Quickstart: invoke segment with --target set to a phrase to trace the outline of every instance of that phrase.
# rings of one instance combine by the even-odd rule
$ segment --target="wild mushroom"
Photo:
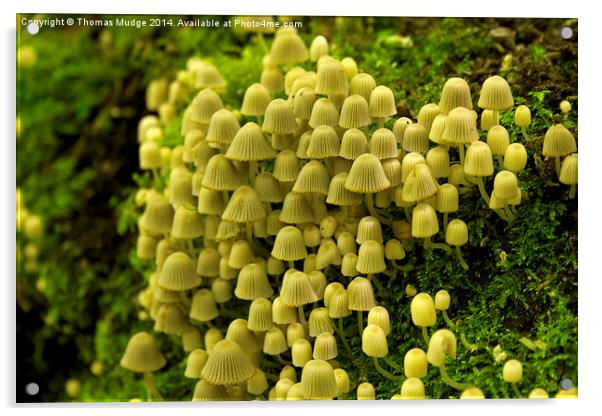
[[[131,337],[127,344],[125,352],[120,361],[120,366],[134,372],[144,374],[144,381],[147,391],[149,402],[154,399],[163,400],[156,387],[152,373],[160,369],[165,366],[166,360],[158,348],[155,340],[153,336],[145,332],[139,332]]]

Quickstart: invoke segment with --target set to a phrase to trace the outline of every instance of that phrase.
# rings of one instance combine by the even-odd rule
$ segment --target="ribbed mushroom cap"
[[[450,166],[450,173],[448,177],[448,182],[453,185],[458,187],[459,186],[465,184],[465,179],[463,166],[459,164],[454,164]]]
[[[351,282],[350,282],[347,288],[348,302],[349,300],[348,309],[355,311],[368,311],[375,306],[375,300],[372,285],[368,279],[361,277],[357,277]]]
[[[319,300],[323,300],[324,291],[327,284],[327,280],[325,274],[318,270],[314,270],[308,273],[307,273],[313,288]]]
[[[306,247],[315,247],[319,246],[322,237],[321,236],[320,231],[318,227],[312,224],[309,224],[304,227],[303,232],[303,237],[304,243]]]
[[[272,319],[275,324],[282,325],[289,324],[296,321],[297,317],[295,308],[293,306],[285,305],[280,297],[276,297],[272,304]]]
[[[343,256],[341,264],[341,273],[343,276],[352,277],[358,276],[360,272],[356,268],[358,260],[358,256],[354,253],[348,253]]]
[[[313,271],[317,270],[316,265],[316,261],[317,255],[312,253],[307,256],[303,261],[303,272],[306,273],[310,273]]]
[[[369,113],[368,103],[365,98],[358,94],[353,94],[346,98],[342,107],[339,122],[339,126],[346,128],[358,128],[366,126],[371,123],[371,119]]]
[[[496,125],[490,128],[487,135],[487,143],[489,146],[493,155],[504,155],[506,150],[510,143],[509,139],[509,135],[507,131],[502,125]]]
[[[427,373],[428,365],[428,361],[425,353],[422,349],[418,348],[413,348],[406,353],[404,357],[404,373],[406,377],[411,378],[421,378],[426,377]]]
[[[218,94],[209,88],[205,88],[198,93],[192,101],[190,105],[191,110],[190,119],[196,123],[209,124],[212,115],[217,111],[223,108],[223,104]]]
[[[228,159],[236,161],[250,161],[269,160],[275,158],[276,153],[265,138],[260,126],[252,122],[248,122],[236,133],[225,155]]]
[[[334,319],[348,316],[352,313],[348,306],[348,296],[347,291],[343,288],[336,288],[332,294],[329,298],[328,309],[329,316]]]
[[[332,322],[329,316],[328,309],[324,307],[319,307],[312,310],[309,317],[309,335],[312,337],[316,337],[320,334],[324,332],[332,334],[334,331],[334,327]]]
[[[358,157],[354,162],[345,183],[345,188],[351,192],[360,193],[374,193],[382,191],[390,187],[390,183],[385,174],[382,165],[377,157],[369,152]]]
[[[143,215],[141,216],[140,223],[143,229],[153,234],[166,234],[170,232],[172,227],[174,212],[173,208],[167,199],[162,195],[157,192],[148,192],[146,200],[146,206]]]
[[[324,125],[316,128],[311,134],[309,144],[306,153],[309,159],[321,159],[338,156],[340,147],[340,142],[336,131],[330,126]]]
[[[497,197],[497,194],[493,191],[490,196],[489,207],[491,209],[500,209],[504,207],[508,204],[508,201]]]
[[[283,196],[278,181],[273,177],[271,173],[267,172],[263,172],[258,174],[255,180],[254,188],[261,202],[274,203],[283,202]]]
[[[221,192],[202,187],[199,191],[198,195],[198,199],[197,210],[200,214],[213,215],[221,216],[225,208],[224,200]]]
[[[569,185],[573,185],[578,183],[578,154],[574,153],[565,157],[562,164],[559,177],[559,181],[564,184]]]
[[[395,136],[389,129],[384,128],[380,128],[373,133],[369,143],[370,153],[376,156],[380,160],[398,157],[397,144]]]
[[[341,263],[342,257],[335,242],[331,238],[327,239],[322,239],[316,257],[316,269],[321,270],[325,268],[330,265],[334,265],[339,266]]]
[[[506,149],[504,155],[504,160],[503,162],[504,168],[515,173],[519,172],[525,168],[527,163],[528,157],[527,151],[523,145],[519,143],[511,143]]]
[[[402,172],[400,159],[394,158],[388,159],[382,160],[381,159],[381,163],[384,171],[387,178],[390,182],[392,187],[397,187],[401,182],[401,178]],[[389,195],[388,190],[384,190],[384,194]]]
[[[192,173],[182,166],[179,166],[171,171],[168,188],[169,202],[175,207],[184,204],[189,204],[191,205],[196,204],[196,200],[192,194]]]
[[[253,300],[259,298],[268,298],[272,295],[273,291],[268,279],[266,271],[262,267],[255,263],[249,263],[242,268],[238,276],[237,284],[234,293],[237,298],[247,300]]]
[[[350,160],[354,160],[361,155],[369,151],[368,141],[365,134],[360,130],[353,128],[351,128],[344,133],[341,142],[339,154],[340,157]]]
[[[499,199],[511,199],[516,197],[517,193],[521,193],[518,187],[518,182],[517,178],[515,174],[507,170],[503,170],[496,174],[494,181],[494,185],[493,189]]]
[[[294,80],[289,89],[289,99],[294,98],[301,89],[305,88],[309,88],[313,90],[315,89],[317,76],[315,72],[311,71],[308,71],[303,74]],[[309,117],[306,117],[305,120],[308,120]]]
[[[367,321],[368,325],[376,325],[380,327],[383,331],[385,335],[389,335],[391,329],[390,324],[390,318],[387,309],[381,306],[376,306],[369,311]]]
[[[307,154],[307,150],[309,146],[309,143],[311,139],[311,135],[312,131],[308,130],[303,133],[299,138],[297,144],[296,153],[295,153],[297,158],[300,159],[309,159],[308,155]]]
[[[420,163],[426,163],[424,156],[416,152],[412,152],[405,155],[402,160],[402,169],[401,178],[402,182],[405,182],[408,176],[415,166]]]
[[[572,133],[562,124],[557,124],[550,127],[546,132],[544,138],[542,154],[547,157],[557,157],[564,156],[577,151],[575,139]]]
[[[210,145],[205,139],[196,144],[190,149],[189,154],[190,158],[194,164],[197,168],[197,171],[205,172],[210,159],[217,154],[219,154],[218,150],[210,146]]]
[[[324,195],[327,195],[330,182],[330,177],[326,168],[322,162],[315,160],[313,160],[304,165],[299,174],[291,191],[301,194],[306,193],[312,193]]]
[[[234,114],[230,110],[222,109],[216,112],[212,115],[207,133],[206,141],[221,144],[229,144],[232,140],[240,128],[239,122]]]
[[[482,111],[480,121],[481,130],[486,131],[490,130],[494,126],[498,125],[499,121],[499,112],[492,110],[488,110],[486,109]]]
[[[480,177],[493,175],[494,171],[492,153],[490,148],[486,143],[479,141],[474,141],[468,148],[464,163],[464,173],[469,176],[475,176]]]
[[[370,116],[374,118],[384,118],[395,115],[397,112],[394,95],[391,89],[383,85],[379,85],[372,90],[370,94],[369,104]]]
[[[356,245],[355,238],[351,233],[347,231],[343,231],[338,235],[337,240],[337,245],[342,256],[348,253],[356,253],[357,251]]]
[[[435,295],[435,306],[437,310],[445,310],[449,309],[451,299],[449,294],[450,293],[445,290],[439,290]]]
[[[243,351],[243,349],[236,343],[226,339],[218,342],[214,346],[204,367],[201,374],[204,379],[211,384],[222,385],[230,385],[239,383],[245,381],[253,376],[255,368]]]
[[[382,244],[376,241],[368,240],[361,244],[359,249],[358,260],[356,267],[359,272],[363,274],[368,274],[381,273],[387,269],[384,256],[384,248]]]
[[[457,212],[459,205],[459,196],[457,188],[451,184],[447,183],[440,186],[437,195],[437,204],[436,211],[443,213],[448,213]]]
[[[202,182],[202,186],[209,189],[217,191],[232,191],[243,185],[243,181],[231,161],[221,154],[217,154],[210,159],[205,170]]]
[[[226,388],[222,385],[215,385],[210,383],[205,380],[201,380],[196,383],[194,390],[192,400],[193,402],[206,401],[225,401],[230,400],[230,396]]]
[[[287,327],[286,331],[287,345],[291,348],[295,342],[300,339],[306,339],[306,332],[304,327],[301,323],[297,322],[291,322]],[[311,353],[309,357],[311,358]]]
[[[334,236],[337,229],[339,225],[338,221],[333,215],[329,215],[325,217],[320,221],[320,226],[319,230],[323,238],[331,238]]]
[[[245,353],[255,352],[262,348],[253,332],[248,327],[248,322],[243,319],[235,319],[229,324],[225,338],[227,340],[237,344]]]
[[[402,384],[400,397],[399,398],[403,400],[425,400],[425,392],[424,385],[419,378],[407,378]]]
[[[456,356],[456,337],[450,330],[444,329],[439,329],[431,336],[427,352],[427,358],[430,364],[437,367],[445,366],[445,359],[446,355],[450,356],[454,360]]]
[[[177,252],[168,256],[164,263],[159,276],[158,285],[168,290],[179,291],[187,290],[199,286],[201,283],[201,278],[196,272],[196,266],[195,261],[191,259],[185,252]]]
[[[176,208],[172,226],[171,234],[173,238],[182,239],[192,239],[200,237],[203,233],[203,223],[196,209],[192,206],[184,204]]]
[[[334,128],[338,128],[339,116],[337,109],[334,104],[329,99],[325,98],[321,98],[316,100],[312,108],[311,115],[309,121],[309,127],[316,128],[322,125],[328,125]]]
[[[338,354],[336,340],[332,333],[327,332],[323,332],[318,334],[314,343],[313,354],[313,358],[327,361],[336,358]]]
[[[368,103],[372,91],[376,86],[376,82],[372,76],[366,73],[359,73],[352,77],[349,87],[349,94],[352,95],[356,94],[362,96]]]
[[[184,376],[188,378],[201,378],[201,373],[202,369],[207,361],[208,357],[207,352],[201,349],[194,349],[189,355],[187,359],[187,363],[185,371]]]
[[[153,336],[145,332],[139,332],[132,336],[128,342],[125,352],[120,361],[120,366],[131,371],[144,373],[157,371],[166,364],[166,360],[158,348]]]
[[[287,400],[288,392],[291,387],[295,384],[295,382],[287,378],[281,379],[277,381],[271,392],[273,396],[268,399],[278,401]]]
[[[388,346],[385,332],[383,330],[380,326],[374,324],[370,324],[363,330],[362,337],[362,351],[367,355],[371,357],[381,358],[388,355]]]
[[[373,240],[379,243],[383,243],[382,228],[380,222],[374,217],[370,216],[366,216],[361,219],[358,224],[356,241],[358,244],[362,244],[367,241]]]
[[[224,339],[224,336],[220,330],[216,328],[209,328],[205,333],[204,337],[204,341],[205,349],[210,355],[215,345],[220,341]]]
[[[155,284],[151,290],[152,294],[152,298],[157,300],[163,303],[174,303],[180,301],[180,296],[178,292],[168,290],[164,289],[159,286]],[[156,280],[156,274],[153,274],[152,278],[153,276]]]
[[[270,54],[270,60],[272,65],[279,65],[296,63],[305,61],[309,58],[307,49],[301,37],[295,32],[278,30],[271,47]]]
[[[297,228],[293,226],[286,226],[281,228],[276,237],[273,248],[271,253],[274,258],[286,261],[293,261],[302,259],[307,256],[307,251],[304,242],[302,232]]]
[[[288,349],[288,347],[284,333],[277,327],[271,327],[267,332],[264,339],[263,348],[263,353],[270,355],[277,355],[282,353]]]
[[[449,153],[447,149],[441,146],[437,146],[429,150],[426,156],[426,161],[427,165],[431,168],[432,173],[435,178],[444,178],[449,176],[450,166]]]
[[[286,95],[290,96],[292,95],[291,90],[293,83],[298,79],[307,73],[302,67],[296,66],[287,71],[285,75],[284,87]]]
[[[345,289],[345,288],[341,283],[337,282],[332,282],[327,285],[324,292],[324,305],[328,308],[330,304],[330,297],[333,295],[336,290],[341,289]]]
[[[296,118],[304,120],[308,120],[310,119],[313,106],[317,98],[316,94],[312,88],[307,87],[303,87],[297,91],[293,99],[293,111]]]
[[[296,192],[290,192],[286,194],[281,211],[279,218],[281,222],[292,224],[301,224],[313,222],[314,219],[308,202],[304,195]]]
[[[469,84],[463,79],[454,77],[447,80],[444,85],[442,91],[439,103],[439,107],[444,114],[450,113],[454,108],[463,107],[469,110],[473,108]]]
[[[357,388],[357,400],[374,400],[376,399],[375,394],[375,390],[374,386],[370,383],[366,382],[360,384]]]
[[[195,88],[219,88],[224,87],[226,83],[216,66],[208,62],[200,60],[196,60],[193,65],[189,67],[194,79]]]
[[[387,241],[385,245],[385,258],[389,260],[403,260],[406,256],[405,250],[400,240],[395,238]]]
[[[449,223],[447,228],[445,237],[446,243],[452,246],[461,246],[467,243],[468,239],[468,229],[466,224],[462,220],[458,219],[454,219]]]
[[[315,90],[317,94],[332,95],[348,95],[349,82],[342,64],[338,61],[334,59],[330,59],[325,62],[318,65]]]
[[[299,161],[294,151],[289,149],[281,151],[276,157],[274,164],[273,176],[278,180],[282,182],[291,182],[295,181],[300,171]]]
[[[432,103],[428,103],[421,107],[418,114],[417,119],[417,123],[421,125],[425,128],[427,137],[431,129],[432,124],[436,116],[440,114],[441,110],[437,104]]]
[[[471,111],[463,107],[458,107],[450,111],[445,122],[445,127],[442,134],[441,139],[438,143],[446,143],[452,145],[458,145],[471,143],[479,139],[478,132],[476,126],[476,122]]]
[[[416,123],[418,124],[411,124],[406,127],[403,136],[402,144],[402,148],[408,152],[413,152],[426,153],[429,148],[429,144],[428,131],[426,127],[422,124]]]
[[[259,83],[254,83],[246,89],[243,99],[240,112],[244,115],[257,116],[264,115],[267,107],[272,99],[268,90],[265,86]]]
[[[209,289],[201,289],[196,291],[192,299],[189,316],[193,319],[202,322],[210,321],[219,315],[216,305],[216,303],[212,293]]]
[[[327,362],[323,360],[310,360],[304,365],[301,377],[301,381],[304,397],[307,400],[331,400],[337,393],[336,380],[332,366]]]
[[[429,139],[435,143],[440,144],[444,144],[446,143],[443,136],[447,122],[448,116],[442,113],[437,115],[433,121],[431,128],[429,132]]]
[[[217,241],[227,241],[231,239],[235,238],[241,233],[244,228],[244,224],[230,221],[223,220],[219,222],[214,238]],[[204,237],[208,239],[207,235]]]
[[[286,305],[295,307],[314,302],[318,300],[318,298],[306,273],[298,271],[294,271],[290,273],[285,273],[280,290],[280,297],[283,304]]]
[[[417,163],[407,177],[403,188],[402,199],[409,202],[417,202],[433,196],[437,193],[439,186],[429,166],[424,163]]]
[[[256,191],[252,188],[248,186],[241,186],[234,192],[222,216],[223,220],[241,223],[253,222],[265,217],[266,215],[265,209]]]
[[[146,141],[140,145],[139,150],[139,163],[140,169],[144,170],[148,170],[161,167],[162,163],[161,152],[160,154],[159,145],[151,141]]]
[[[284,86],[284,76],[281,69],[278,67],[267,67],[263,69],[260,78],[260,82],[269,92],[273,93],[278,92],[283,90]]]
[[[255,395],[259,395],[266,391],[269,387],[266,375],[261,369],[257,368],[254,373],[252,377],[247,380],[246,387],[248,393]]]
[[[504,381],[511,383],[515,383],[519,382],[522,378],[523,370],[521,362],[515,359],[512,359],[507,361],[504,365],[503,370],[503,377]]]
[[[266,264],[267,273],[272,276],[278,276],[284,273],[284,262],[281,260],[273,258],[275,257],[270,256],[267,261]]]
[[[155,319],[154,330],[158,332],[162,332],[166,334],[175,335],[181,335],[189,326],[185,316],[179,308],[174,303],[167,303],[160,306],[154,318]]]
[[[514,116],[514,120],[515,124],[519,127],[528,127],[531,123],[531,113],[529,108],[525,105],[521,105],[516,108]]]
[[[433,298],[428,293],[422,292],[413,297],[411,303],[411,315],[414,325],[422,327],[429,327],[436,324],[436,311]]]
[[[268,106],[265,112],[265,118],[262,127],[263,131],[268,133],[284,135],[294,133],[297,128],[297,123],[296,121],[292,103],[282,99],[274,99]]]
[[[392,130],[396,138],[397,143],[401,145],[403,141],[403,137],[406,129],[409,125],[413,124],[413,122],[410,118],[406,117],[402,117],[398,119],[397,119],[394,124]]]
[[[215,301],[218,303],[225,303],[231,300],[233,291],[231,281],[218,277],[212,280],[211,286],[211,290],[214,296]]]
[[[478,102],[478,106],[481,108],[496,110],[500,110],[513,107],[514,106],[514,102],[509,84],[505,79],[497,75],[495,75],[486,79],[483,84]]]

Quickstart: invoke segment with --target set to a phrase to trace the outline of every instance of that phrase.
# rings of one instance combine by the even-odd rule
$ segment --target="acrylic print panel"
[[[17,402],[110,401],[353,400],[577,397],[577,19],[409,18],[278,16],[19,15],[17,23]]]

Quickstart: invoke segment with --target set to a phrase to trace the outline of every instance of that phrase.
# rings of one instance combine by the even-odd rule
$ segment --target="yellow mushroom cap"
[[[220,88],[225,86],[226,84],[218,69],[212,64],[208,62],[200,60],[196,60],[190,67],[191,72],[194,79],[194,86],[197,88]]]
[[[559,181],[564,184],[569,185],[578,184],[578,157],[577,153],[574,153],[565,157],[562,163],[559,177]]]
[[[369,312],[367,321],[368,325],[374,324],[379,326],[383,331],[385,335],[389,335],[391,329],[390,324],[390,318],[387,309],[381,306],[374,306]]]
[[[219,314],[217,309],[215,300],[211,291],[207,289],[201,289],[196,291],[192,299],[189,316],[193,319],[202,322],[206,322],[216,318]]]
[[[161,167],[162,163],[162,160],[159,148],[159,145],[151,141],[146,141],[140,145],[139,150],[139,163],[140,169],[148,170]]]
[[[217,111],[223,108],[223,104],[218,94],[209,88],[205,88],[198,93],[192,101],[189,107],[191,111],[190,117],[193,122],[203,124],[209,124],[212,115]]]
[[[427,358],[430,364],[437,367],[444,366],[446,355],[449,355],[454,360],[456,356],[456,337],[452,332],[446,329],[439,329],[430,337],[429,344],[427,351]]]
[[[344,369],[340,368],[336,368],[334,371],[337,387],[337,397],[341,398],[350,391],[350,381],[348,373]]]
[[[493,110],[484,109],[481,114],[481,120],[480,124],[483,131],[487,131],[499,124],[499,113]]]
[[[331,157],[335,157],[339,155],[340,143],[337,133],[332,126],[322,125],[313,130],[310,137],[309,145],[306,151],[308,158],[313,159],[323,159]]]
[[[338,353],[336,340],[332,333],[327,332],[323,332],[318,334],[314,343],[313,354],[313,358],[327,361],[336,358]]]
[[[406,178],[402,192],[402,201],[415,202],[423,200],[433,196],[437,193],[439,186],[429,166],[425,163],[418,163],[413,168]]]
[[[406,180],[412,170],[417,164],[422,163],[427,163],[423,155],[416,152],[412,152],[405,155],[402,160],[402,174],[401,181],[405,183]]]
[[[338,61],[334,59],[330,59],[318,65],[315,89],[316,93],[327,95],[348,95],[349,82],[342,64]]]
[[[280,91],[282,91],[285,85],[285,80],[282,71],[279,67],[267,67],[263,69],[260,78],[260,82],[269,92],[274,93]]]
[[[461,393],[460,398],[461,399],[485,399],[485,397],[483,393],[479,388],[475,387],[471,387],[466,389]]]
[[[464,173],[469,176],[476,176],[480,177],[485,176],[490,176],[494,173],[492,153],[490,148],[486,143],[479,141],[474,141],[469,147],[466,153],[464,164]]]
[[[564,156],[577,151],[575,139],[573,135],[566,127],[561,124],[557,124],[550,127],[546,132],[544,138],[542,154],[547,157],[555,157]]]
[[[332,334],[334,331],[334,327],[332,321],[329,316],[328,309],[324,307],[319,307],[312,310],[309,317],[309,335],[312,337],[317,337],[320,333],[326,332]]]
[[[337,241],[337,245],[342,256],[348,253],[356,253],[356,246],[355,237],[349,231],[344,231],[338,234]]]
[[[413,237],[418,238],[428,238],[438,233],[439,227],[437,217],[434,208],[427,203],[422,203],[413,208],[412,221],[412,227],[411,232]]]
[[[227,241],[237,237],[241,232],[244,228],[244,224],[230,221],[223,220],[219,222],[219,223],[212,237],[217,241]],[[211,235],[207,232],[205,234],[205,238],[209,240]],[[238,262],[237,258],[232,260]],[[242,264],[240,267],[236,267],[238,268],[242,267]]]
[[[357,400],[375,400],[375,390],[373,385],[367,382],[365,382],[360,384],[357,388]]]
[[[204,336],[204,341],[205,349],[207,353],[211,353],[215,345],[224,338],[223,334],[219,329],[215,328],[209,328]]]
[[[296,32],[288,31],[282,31],[281,29],[277,31],[271,47],[270,54],[270,60],[273,65],[279,65],[303,62],[308,59],[308,51],[302,39]]]
[[[279,98],[272,100],[266,109],[264,122],[261,128],[265,132],[282,135],[294,133],[298,126],[296,121],[292,103]]]
[[[295,322],[297,318],[296,311],[294,307],[287,305],[285,305],[280,297],[276,297],[272,304],[272,320],[275,324],[282,325],[289,324]]]
[[[493,189],[497,197],[501,199],[511,199],[516,197],[517,193],[521,193],[518,187],[518,181],[516,175],[510,171],[504,170],[496,174],[494,181],[494,185]]]
[[[436,178],[449,177],[450,167],[449,153],[447,149],[441,146],[437,146],[429,150],[426,155],[426,163],[431,169],[433,176]]]
[[[172,206],[164,196],[156,192],[149,192],[147,196],[147,203],[143,214],[140,219],[140,224],[143,229],[153,234],[168,234],[171,230],[173,221],[174,211]],[[34,216],[28,218],[25,224],[25,234],[28,236],[38,236],[38,230],[43,230],[39,217]],[[42,231],[39,232],[40,236]]]
[[[523,368],[521,362],[515,359],[512,359],[505,362],[503,369],[503,377],[504,381],[511,383],[518,383],[522,379],[523,373]]]
[[[441,108],[436,104],[432,103],[428,103],[421,107],[418,114],[417,119],[417,123],[421,125],[425,128],[427,137],[431,129],[434,120],[437,115],[441,114]]]
[[[334,128],[338,128],[339,115],[338,111],[332,101],[326,98],[320,98],[313,104],[311,115],[309,121],[309,127],[316,128],[322,125],[328,125]]]
[[[257,298],[252,301],[249,309],[247,326],[252,331],[268,331],[274,324],[272,320],[272,303],[268,299],[262,298]]]
[[[531,399],[545,399],[549,398],[547,391],[541,388],[534,388],[529,394],[528,398]]]
[[[233,138],[224,157],[234,161],[250,161],[269,160],[275,158],[276,153],[266,139],[260,126],[252,122],[248,122],[241,128],[240,128]],[[271,109],[268,107],[268,111]]]
[[[268,383],[266,375],[261,369],[257,368],[254,373],[252,377],[247,380],[246,385],[247,392],[255,395],[259,395],[266,391],[268,387]]]
[[[303,166],[298,176],[292,189],[293,192],[300,193],[315,193],[323,195],[327,195],[330,182],[330,177],[326,168],[322,162],[316,160],[312,160]]]
[[[370,153],[376,156],[380,160],[394,158],[398,157],[396,138],[392,131],[385,128],[381,128],[373,132],[369,145]]]
[[[231,300],[233,291],[232,290],[232,286],[231,282],[223,278],[217,277],[211,283],[211,290],[213,294],[214,298],[217,303],[225,303]]]
[[[486,79],[483,84],[478,102],[478,106],[481,108],[496,110],[500,110],[512,107],[514,102],[509,84],[505,79],[497,75],[495,75]]]
[[[385,258],[389,260],[403,260],[406,256],[405,250],[400,240],[394,238],[387,241],[385,245]]]
[[[273,290],[268,280],[266,271],[262,267],[255,263],[249,263],[242,268],[238,276],[236,287],[234,293],[237,298],[247,300],[253,300],[259,298],[267,298],[271,296],[273,292]]]
[[[560,110],[564,113],[568,113],[571,109],[572,107],[570,102],[566,100],[562,100],[559,106]]]
[[[504,168],[512,172],[516,173],[524,169],[526,165],[528,157],[527,152],[525,148],[522,144],[518,143],[514,143],[509,145],[506,149],[504,154],[504,158],[503,162]]]
[[[357,64],[353,58],[349,57],[346,57],[341,60],[341,63],[343,66],[348,79],[350,79],[350,80],[357,74],[358,70]]]
[[[439,107],[443,114],[449,114],[454,108],[463,107],[469,110],[473,108],[470,89],[469,85],[464,79],[455,77],[447,80],[444,85],[442,91],[439,103]]]
[[[188,357],[185,371],[184,376],[188,378],[201,378],[201,373],[202,369],[207,361],[208,357],[207,352],[201,349],[196,349],[191,351]]]
[[[191,289],[200,285],[202,280],[200,276],[196,273],[196,266],[195,261],[191,259],[185,252],[175,252],[168,256],[164,263],[159,276],[158,284],[165,289],[176,291],[181,291]]]
[[[379,243],[383,243],[383,237],[381,223],[374,217],[370,216],[366,216],[361,219],[358,224],[356,241],[358,244],[362,244],[369,240],[373,240]]]
[[[236,189],[226,207],[222,216],[223,220],[240,223],[253,222],[266,217],[266,212],[256,190],[248,186],[242,186]]]
[[[434,119],[429,132],[429,139],[435,143],[440,144],[446,144],[446,142],[443,138],[443,136],[447,122],[448,116],[442,113],[437,115]]]
[[[331,239],[323,238],[318,249],[316,260],[316,269],[321,270],[325,268],[329,265],[341,265],[342,257],[335,242]]]
[[[404,400],[423,400],[426,398],[425,395],[424,385],[419,378],[408,378],[402,383],[400,395],[399,399]]]
[[[309,87],[303,87],[298,90],[295,94],[293,100],[293,111],[296,118],[304,120],[308,120],[310,119],[313,106],[317,98],[315,91]]]
[[[435,325],[436,321],[436,311],[433,299],[428,293],[422,292],[413,297],[410,305],[412,322],[417,326],[424,327],[429,327]]]
[[[336,380],[332,366],[328,362],[321,360],[310,360],[304,365],[301,377],[301,382],[305,399],[310,400],[331,400],[337,393],[337,389]]]
[[[384,247],[383,244],[373,240],[368,240],[360,245],[356,267],[359,272],[363,274],[369,274],[380,273],[386,270]]]
[[[496,125],[491,128],[488,133],[487,138],[487,143],[489,146],[493,155],[504,155],[509,145],[509,136],[507,131],[504,127],[500,125]]]
[[[440,142],[442,141],[451,145],[458,145],[471,143],[479,139],[478,132],[476,126],[476,122],[472,113],[469,109],[462,107],[457,107],[450,111],[445,122],[445,127],[441,136]]]
[[[192,400],[193,402],[202,401],[224,401],[229,400],[229,395],[226,389],[223,385],[214,385],[210,383],[205,380],[200,380],[195,386]]]
[[[248,327],[248,322],[243,319],[235,319],[229,323],[225,339],[235,343],[245,352],[255,352],[260,349],[260,345],[258,339]]]
[[[329,316],[334,319],[343,317],[348,316],[352,313],[348,307],[348,298],[347,291],[343,288],[338,288],[330,295],[328,306],[327,304]]]
[[[413,124],[407,125],[403,134],[402,148],[408,152],[413,152],[426,153],[429,148],[428,135],[428,131],[423,124],[415,123],[417,124]]]
[[[145,332],[139,332],[132,336],[128,342],[125,352],[120,361],[120,366],[132,371],[145,373],[157,371],[166,364],[166,360],[158,348],[155,340],[153,336]]]
[[[175,207],[184,204],[195,205],[196,201],[192,194],[192,173],[182,166],[178,166],[171,171],[168,188],[169,202]]]
[[[277,327],[272,327],[267,331],[264,339],[263,348],[263,353],[270,355],[277,355],[282,353],[288,349],[288,347],[284,333]]]
[[[368,152],[368,141],[364,133],[360,130],[355,128],[351,128],[344,133],[342,138],[340,147],[339,156],[349,160],[354,160],[361,155]]]
[[[262,172],[256,176],[254,188],[261,202],[277,203],[283,201],[283,196],[278,181],[274,178],[272,174],[268,172]]]
[[[240,114],[255,116],[264,115],[267,107],[271,101],[270,91],[263,85],[259,83],[254,83],[246,89],[243,99]]]
[[[449,183],[440,186],[437,195],[437,211],[444,213],[448,213],[457,212],[459,205],[459,198],[458,189],[453,185]]]
[[[301,231],[297,228],[293,226],[286,226],[281,228],[276,237],[272,251],[272,256],[277,259],[281,260],[290,261],[299,260],[307,256],[307,252]]]
[[[374,193],[382,191],[390,187],[390,183],[386,176],[382,165],[377,157],[369,152],[358,157],[354,162],[345,183],[345,188],[352,192],[361,193]]]
[[[562,390],[558,391],[554,397],[557,398],[577,398],[578,396],[578,391],[577,387],[572,387],[566,390]]]
[[[320,231],[318,227],[312,224],[309,224],[304,227],[303,232],[303,238],[305,246],[310,247],[315,247],[319,246],[322,238]]]
[[[435,306],[437,310],[446,310],[449,308],[450,304],[450,297],[449,293],[445,290],[440,290],[436,293],[435,298]]]
[[[339,124],[341,127],[348,128],[360,128],[369,125],[371,122],[369,111],[368,103],[365,98],[358,94],[352,94],[344,100],[340,115]]]
[[[319,300],[323,300],[324,291],[327,284],[326,275],[325,277],[324,273],[318,270],[314,270],[308,273],[308,277],[317,296]]]
[[[202,186],[209,189],[217,191],[229,191],[234,190],[243,185],[243,181],[231,161],[221,154],[218,154],[211,157],[208,162],[202,182]]]
[[[208,383],[219,385],[230,385],[245,381],[253,376],[255,368],[237,343],[227,340],[222,340],[215,344],[203,369],[201,375]]]
[[[288,192],[285,197],[279,218],[281,222],[292,224],[301,224],[313,222],[314,219],[308,202],[304,195],[296,192]]]
[[[232,140],[240,128],[239,122],[234,113],[225,109],[220,109],[212,115],[206,137],[206,141],[221,144],[229,144]]]
[[[421,348],[414,348],[405,353],[404,360],[404,373],[406,377],[411,378],[422,378],[427,376],[428,363],[426,354]]]
[[[291,182],[295,181],[300,171],[299,161],[294,151],[289,149],[281,151],[276,157],[274,164],[273,176],[278,180],[282,182]]]
[[[312,359],[312,347],[310,342],[307,339],[301,338],[296,340],[293,344],[291,348],[292,361],[294,366],[299,367],[304,367],[306,363]]]
[[[318,300],[307,274],[299,271],[294,271],[290,273],[285,273],[280,290],[280,297],[283,304],[295,307],[314,302]]]
[[[203,235],[203,223],[196,209],[192,206],[186,204],[182,204],[176,208],[173,220],[171,234],[173,238],[180,239],[194,239]]]
[[[292,322],[288,324],[286,332],[287,346],[292,347],[295,342],[300,339],[306,339],[306,334],[305,327],[301,323],[297,322]],[[311,352],[309,356],[311,360]]]
[[[376,83],[373,77],[366,73],[361,73],[354,75],[351,79],[349,87],[349,95],[357,94],[363,97],[367,101],[369,101],[372,90],[376,87]]]
[[[369,104],[370,116],[374,118],[385,118],[396,114],[397,112],[394,95],[391,89],[383,85],[379,85],[372,90],[370,94]]]
[[[375,306],[374,292],[371,284],[368,279],[361,277],[357,277],[352,281],[350,282],[347,288],[348,302],[348,309],[355,311],[368,311]]]
[[[221,216],[225,208],[223,196],[219,191],[216,191],[202,187],[198,193],[198,200],[197,211],[201,214],[212,215],[216,215]]]
[[[448,244],[454,246],[461,246],[467,243],[468,239],[468,229],[466,224],[462,220],[458,219],[453,219],[448,225],[446,232],[445,239]]]

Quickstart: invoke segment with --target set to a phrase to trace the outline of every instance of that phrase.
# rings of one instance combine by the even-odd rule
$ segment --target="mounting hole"
[[[562,27],[560,31],[560,34],[562,38],[567,40],[572,38],[573,34],[573,29],[567,26],[566,27]]]
[[[25,391],[28,395],[33,396],[37,395],[38,394],[40,389],[38,384],[33,382],[29,383],[25,386]]]
[[[562,379],[559,384],[560,388],[563,390],[568,390],[573,387],[573,384],[571,379]]]
[[[27,26],[26,31],[31,35],[35,35],[39,32],[40,28],[37,22],[30,22]]]

